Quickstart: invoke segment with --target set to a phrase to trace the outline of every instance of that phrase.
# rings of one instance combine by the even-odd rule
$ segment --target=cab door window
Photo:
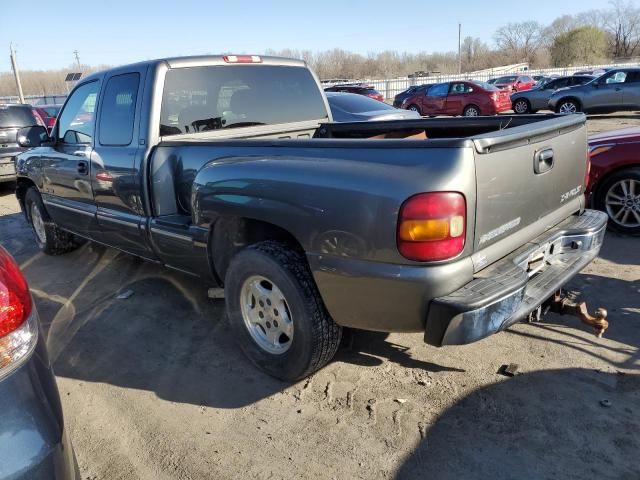
[[[91,144],[94,132],[95,122],[95,112],[98,89],[98,82],[94,81],[83,85],[79,87],[72,93],[60,114],[58,121],[58,132],[57,137],[60,142],[67,144]]]

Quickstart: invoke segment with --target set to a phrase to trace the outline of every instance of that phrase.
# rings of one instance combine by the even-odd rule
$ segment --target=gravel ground
[[[0,242],[17,257],[29,280],[47,336],[66,415],[65,421],[76,451],[83,479],[372,478],[505,479],[640,479],[636,454],[640,449],[640,256],[639,239],[608,234],[601,256],[573,280],[570,287],[589,299],[590,307],[607,307],[611,326],[604,339],[597,339],[577,319],[549,314],[541,324],[522,324],[470,346],[439,348],[424,345],[421,334],[378,334],[359,331],[331,364],[305,381],[290,385],[271,379],[253,368],[232,343],[220,301],[207,300],[205,285],[196,279],[146,263],[107,248],[90,245],[58,258],[40,255],[10,189],[0,186]],[[640,119],[630,115],[593,116],[588,125],[592,132],[640,124]],[[521,374],[509,379],[497,373],[501,364],[518,363]],[[117,291],[133,290],[129,299],[115,299]]]

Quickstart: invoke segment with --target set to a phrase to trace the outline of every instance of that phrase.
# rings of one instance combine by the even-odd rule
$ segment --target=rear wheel
[[[422,115],[421,111],[419,107],[420,106],[414,105],[416,104],[411,104],[408,108],[408,110],[416,112]]]
[[[556,113],[568,114],[577,113],[581,111],[580,104],[576,100],[572,99],[564,99],[557,103],[556,109]]]
[[[471,117],[475,116],[479,116],[481,113],[479,107],[475,105],[469,105],[464,108],[463,113],[464,116],[471,116]]]
[[[616,172],[609,177],[598,187],[595,201],[597,208],[607,213],[609,217],[609,226],[613,229],[623,233],[636,235],[640,233],[640,168],[631,168]]]
[[[227,312],[235,338],[246,355],[258,368],[279,379],[293,381],[306,377],[319,369],[332,359],[340,344],[342,329],[331,318],[324,305],[303,255],[278,242],[265,241],[243,250],[234,257],[225,276],[225,296]]]
[[[513,102],[513,109],[515,113],[520,114],[526,114],[531,112],[531,107],[529,101],[523,98],[520,98]]]
[[[28,189],[25,198],[25,209],[27,220],[31,224],[38,247],[44,253],[52,255],[64,254],[77,248],[85,241],[61,229],[57,226],[49,216],[43,204],[40,194],[34,187]]]

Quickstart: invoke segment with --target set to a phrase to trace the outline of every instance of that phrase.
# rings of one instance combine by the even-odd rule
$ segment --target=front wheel
[[[526,114],[531,112],[531,110],[529,102],[525,99],[521,98],[522,99],[517,99],[513,104],[513,109],[516,114]]]
[[[609,217],[609,227],[622,233],[636,235],[640,234],[640,168],[629,168],[615,173],[604,180],[600,187],[598,187],[595,200],[597,208],[607,213]]]
[[[463,112],[464,117],[465,116],[469,116],[471,117],[480,116],[480,108],[475,105],[469,105],[467,106],[466,106]]]
[[[26,217],[32,228],[38,248],[45,254],[54,255],[62,254],[77,249],[83,242],[83,240],[70,233],[59,228],[48,215],[38,191],[33,187],[27,190],[24,201]]]
[[[325,307],[303,255],[279,242],[265,241],[243,250],[234,257],[225,276],[225,294],[227,313],[234,336],[247,357],[259,368],[270,375],[285,381],[294,381],[306,377],[319,369],[332,359],[340,344],[342,328],[333,321]]]
[[[580,106],[578,102],[574,100],[570,99],[565,99],[567,100],[562,100],[557,104],[556,109],[556,113],[567,114],[571,114],[580,112]]]
[[[416,112],[422,115],[421,111],[420,110],[419,106],[413,104],[408,107],[408,110]]]

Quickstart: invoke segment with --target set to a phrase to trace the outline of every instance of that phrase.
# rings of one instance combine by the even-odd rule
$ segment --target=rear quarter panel
[[[369,148],[363,148],[363,141],[313,139],[309,141],[278,141],[275,145],[258,141],[226,142],[220,145],[160,147],[162,155],[173,156],[182,162],[180,169],[193,179],[192,206],[194,221],[200,227],[211,228],[221,216],[243,216],[271,223],[289,231],[307,252],[358,258],[362,260],[407,264],[411,262],[400,256],[396,246],[397,214],[402,203],[413,194],[430,191],[459,191],[465,195],[470,225],[474,221],[475,201],[474,157],[472,148],[437,148],[438,141],[421,143],[404,140],[374,140]],[[472,245],[472,229],[469,229],[467,244]],[[335,243],[339,244],[332,250],[327,246]]]

